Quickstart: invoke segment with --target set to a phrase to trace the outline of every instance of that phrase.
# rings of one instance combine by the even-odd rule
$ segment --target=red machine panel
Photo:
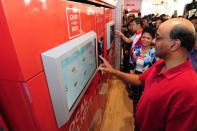
[[[96,18],[96,30],[97,36],[98,48],[97,46],[98,51],[98,55],[100,55],[104,57],[104,44],[103,40],[104,36],[104,8],[102,8],[96,7],[96,16],[95,14]],[[102,61],[99,57],[98,65],[99,65],[103,62]]]
[[[93,115],[94,117],[95,110],[99,107],[99,103],[97,101],[95,104],[95,98],[100,97],[97,95],[98,81],[98,74],[92,82],[81,101],[78,105],[70,120],[66,123],[63,127],[59,128],[57,126],[54,114],[52,105],[50,99],[48,88],[46,84],[46,81],[44,73],[41,73],[41,74],[27,83],[27,87],[29,91],[30,97],[31,95],[32,105],[33,109],[35,113],[34,113],[37,123],[37,125],[39,125],[41,130],[46,131],[50,130],[55,131],[63,131],[67,130],[74,131],[79,128],[82,131],[86,131],[88,128],[92,120]]]
[[[105,15],[106,23],[110,22],[111,20],[112,22],[112,9],[106,8],[105,9]]]
[[[0,50],[1,57],[0,59],[1,63],[0,74],[0,79],[12,80],[25,81],[40,73],[43,69],[41,58],[40,54],[43,52],[63,43],[74,37],[69,37],[69,33],[72,33],[72,31],[69,32],[68,28],[67,19],[67,15],[69,19],[72,15],[72,13],[68,12],[67,8],[75,8],[79,10],[80,19],[79,17],[78,19],[80,27],[76,30],[80,30],[80,35],[95,29],[95,17],[94,6],[86,5],[72,2],[51,0],[41,1],[34,0],[28,1],[14,0],[16,1],[9,0],[5,0],[0,2],[0,15],[2,19],[0,24],[1,28],[0,35],[3,36],[2,42]]]
[[[1,92],[0,95],[1,108],[1,112],[5,119],[7,125],[10,130],[17,131],[21,130],[21,131],[29,129],[34,130],[40,130],[40,127],[36,120],[35,115],[34,116],[35,112],[33,109],[31,96],[30,98],[29,95],[30,97],[26,83],[23,83],[11,81],[0,81]]]
[[[98,40],[102,38],[101,37],[105,36],[104,35],[104,23],[103,25],[104,21],[104,8],[102,7],[98,8],[100,7],[95,7],[96,11],[96,31]]]
[[[6,32],[5,36],[10,36],[10,42],[4,41],[5,43],[1,49],[1,53],[4,57],[8,56],[6,50],[9,50],[7,45],[13,48],[13,53],[9,55],[10,60],[0,60],[4,63],[1,67],[2,72],[0,76],[1,79],[14,80],[25,81],[30,78],[42,71],[42,65],[40,55],[40,53],[47,49],[51,48],[57,45],[66,40],[67,32],[67,28],[65,22],[61,20],[60,15],[52,15],[57,13],[54,1],[39,1],[35,0],[29,1],[21,1],[17,0],[13,1],[11,0],[2,1],[3,8],[5,13],[4,19],[6,19],[9,32]],[[56,38],[60,36],[59,31],[62,34],[62,38]],[[7,65],[11,65],[8,69]],[[53,16],[56,19],[52,19]],[[59,28],[63,26],[65,28]],[[2,35],[5,32],[1,32]],[[15,64],[15,59],[17,61]]]
[[[2,113],[6,118],[6,123],[9,129],[15,131],[35,131],[46,130],[61,131],[79,129],[86,131],[88,128],[99,105],[99,96],[97,93],[99,85],[98,80],[99,74],[97,74],[88,89],[72,116],[68,123],[59,129],[57,126],[49,93],[41,59],[41,53],[57,46],[86,33],[92,31],[96,31],[96,26],[95,7],[90,5],[82,4],[74,2],[50,0],[27,0],[23,1],[19,0],[2,0],[0,3],[0,15],[1,19],[0,24],[1,29],[0,34],[3,39],[0,50],[1,59],[0,57],[1,64],[0,73],[0,85],[1,89],[0,96],[0,102],[2,106]],[[100,24],[102,29],[98,32],[100,38],[103,35],[104,25]],[[103,13],[99,14],[99,18],[102,19]],[[102,13],[103,8],[99,9]]]
[[[105,54],[104,52],[104,57],[107,58],[107,55],[110,53],[108,52],[107,51],[107,35],[106,31],[107,33],[107,28],[106,27],[107,23],[111,22],[112,20],[112,9],[106,8],[104,8],[104,37],[105,35],[104,40],[104,50]]]
[[[26,83],[22,83],[10,82],[9,84],[1,81],[0,86],[1,84],[1,92],[0,99],[2,103],[2,108],[4,115],[8,121],[7,121],[11,130],[15,131],[19,131],[19,130],[23,131],[27,130],[32,131],[41,131],[39,130],[48,131],[48,130],[57,131],[66,130],[72,128],[84,128],[84,131],[86,131],[88,128],[96,110],[99,106],[98,96],[97,92],[99,92],[98,83],[98,76],[96,76],[80,103],[76,109],[68,123],[62,127],[58,129],[56,122],[49,94],[49,91],[46,83],[45,74],[41,73]],[[95,103],[95,99],[97,99],[96,101]]]

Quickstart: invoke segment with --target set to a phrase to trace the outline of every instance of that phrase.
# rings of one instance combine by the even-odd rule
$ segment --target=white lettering
[[[77,125],[77,131],[80,131],[81,127],[81,123],[79,127],[79,125]]]
[[[77,31],[78,30],[78,26],[74,26],[73,28],[72,26],[72,32]]]
[[[83,113],[85,108],[84,109],[84,104],[82,104],[81,107],[81,114],[82,112]],[[81,121],[82,123],[82,120],[86,119],[82,116],[84,115],[82,114]]]
[[[73,120],[70,126],[69,131],[74,131],[75,127],[75,120]]]
[[[83,123],[87,116],[88,110],[90,107],[92,103],[92,96],[91,96],[88,101],[85,99],[84,100],[80,107],[75,116],[75,118],[72,122],[69,128],[69,131],[80,131],[81,127],[82,127]]]
[[[79,109],[76,114],[76,118],[75,119],[77,123],[79,120],[80,113]]]
[[[78,19],[78,15],[70,15],[70,20],[77,20]]]

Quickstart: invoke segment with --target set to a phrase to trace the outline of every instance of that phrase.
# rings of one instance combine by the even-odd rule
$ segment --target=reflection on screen
[[[65,59],[61,61],[61,66],[63,73],[64,83],[66,96],[68,103],[69,110],[71,110],[74,104],[80,95],[83,90],[86,86],[94,73],[95,72],[97,67],[96,50],[96,41],[95,39],[93,40],[81,48],[80,49],[76,49],[73,53],[68,55]]]
[[[114,40],[115,34],[115,26],[113,25],[111,26],[110,27],[110,43],[111,45]]]

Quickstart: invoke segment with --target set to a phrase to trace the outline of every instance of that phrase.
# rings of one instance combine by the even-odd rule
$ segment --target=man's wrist
[[[111,73],[112,75],[116,75],[118,71],[119,70],[117,70],[113,68]]]

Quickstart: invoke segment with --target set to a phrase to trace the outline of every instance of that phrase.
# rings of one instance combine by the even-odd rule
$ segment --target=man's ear
[[[180,48],[178,47],[181,47],[181,41],[178,39],[173,39],[171,42],[171,50],[173,51],[175,51]]]

